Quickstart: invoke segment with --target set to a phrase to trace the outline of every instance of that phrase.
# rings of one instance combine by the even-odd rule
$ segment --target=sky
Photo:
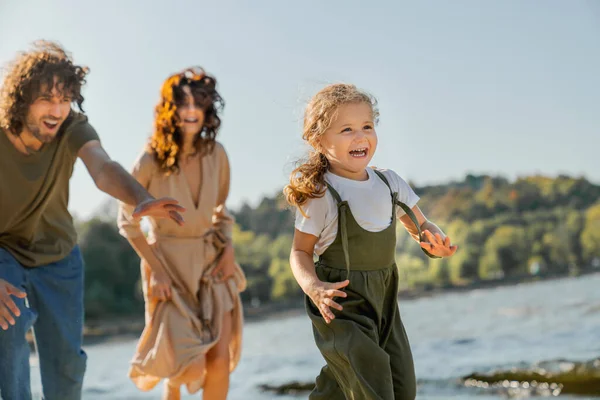
[[[301,140],[302,115],[307,102],[321,87],[334,82],[350,82],[376,96],[381,115],[378,127],[379,146],[371,164],[393,170],[418,186],[462,179],[467,173],[500,175],[510,179],[531,174],[581,176],[600,184],[600,2],[593,0],[432,0],[410,1],[399,0],[207,1],[107,0],[102,2],[22,0],[0,0],[0,64],[4,65],[37,39],[57,40],[72,54],[75,62],[91,69],[84,92],[85,110],[110,156],[129,170],[151,132],[160,86],[167,76],[189,66],[198,65],[217,78],[219,90],[226,102],[219,139],[227,150],[233,172],[228,206],[235,209],[245,202],[254,205],[265,195],[273,195],[285,185],[296,160],[305,155],[308,147]],[[71,182],[70,208],[77,217],[86,218],[108,199],[94,184],[79,160]]]

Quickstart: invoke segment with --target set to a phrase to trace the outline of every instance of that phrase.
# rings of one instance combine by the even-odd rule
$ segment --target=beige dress
[[[228,158],[222,145],[217,142],[214,151],[202,158],[201,188],[198,206],[194,204],[191,191],[185,177],[182,173],[165,176],[149,153],[144,152],[135,163],[132,173],[141,184],[155,197],[171,197],[177,199],[186,210],[184,217],[185,223],[182,227],[167,219],[156,220],[151,218],[148,240],[152,249],[164,266],[173,283],[172,298],[167,301],[161,301],[149,294],[150,269],[143,260],[141,266],[143,287],[146,309],[146,323],[131,364],[129,375],[138,388],[145,391],[150,390],[162,379],[168,379],[175,384],[185,384],[190,393],[195,393],[202,388],[205,376],[205,358],[207,351],[219,341],[223,313],[232,311],[232,334],[229,346],[230,356],[230,371],[234,370],[240,359],[242,337],[243,315],[239,293],[247,287],[244,275],[237,262],[234,276],[224,283],[217,282],[210,275],[227,240],[231,238],[233,219],[224,206],[229,190],[230,173]],[[138,222],[131,218],[133,207],[121,203],[118,218],[118,223],[121,234],[129,238],[143,235]]]

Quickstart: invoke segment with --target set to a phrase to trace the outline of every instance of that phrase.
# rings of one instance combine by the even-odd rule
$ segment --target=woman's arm
[[[117,222],[120,234],[125,237],[141,259],[147,263],[152,273],[150,278],[152,282],[151,286],[155,288],[155,295],[159,297],[170,298],[171,292],[170,287],[171,283],[164,267],[150,246],[144,234],[141,229],[139,218],[133,217],[134,207],[129,204],[120,201]],[[144,154],[136,163],[131,174],[142,187],[147,190],[151,181],[153,167],[151,159],[148,159],[148,155]]]

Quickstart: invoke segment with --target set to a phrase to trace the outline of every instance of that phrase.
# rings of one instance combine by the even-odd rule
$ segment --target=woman
[[[176,197],[187,210],[185,226],[181,227],[171,221],[150,219],[150,230],[147,240],[141,231],[139,221],[131,217],[132,208],[121,203],[118,221],[120,230],[140,256],[146,312],[146,325],[138,344],[129,375],[138,388],[145,391],[152,389],[162,378],[166,379],[163,399],[180,399],[180,386],[185,384],[191,394],[203,389],[203,399],[226,399],[230,373],[236,366],[240,357],[243,316],[239,293],[245,289],[245,276],[235,261],[231,239],[233,219],[225,208],[230,179],[229,162],[223,146],[215,140],[221,122],[218,115],[224,103],[216,89],[216,80],[199,68],[185,70],[168,78],[162,86],[160,103],[156,106],[154,132],[149,143],[135,164],[132,174],[154,196]]]

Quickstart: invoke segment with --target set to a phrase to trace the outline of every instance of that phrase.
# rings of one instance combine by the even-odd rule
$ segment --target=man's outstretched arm
[[[118,163],[112,160],[97,140],[92,140],[83,145],[77,155],[83,162],[96,185],[100,190],[125,203],[136,207],[132,216],[137,219],[148,215],[157,218],[170,218],[181,226],[184,221],[180,213],[186,210],[178,204],[177,200],[170,198],[164,198],[156,199],[148,193],[146,189]]]

